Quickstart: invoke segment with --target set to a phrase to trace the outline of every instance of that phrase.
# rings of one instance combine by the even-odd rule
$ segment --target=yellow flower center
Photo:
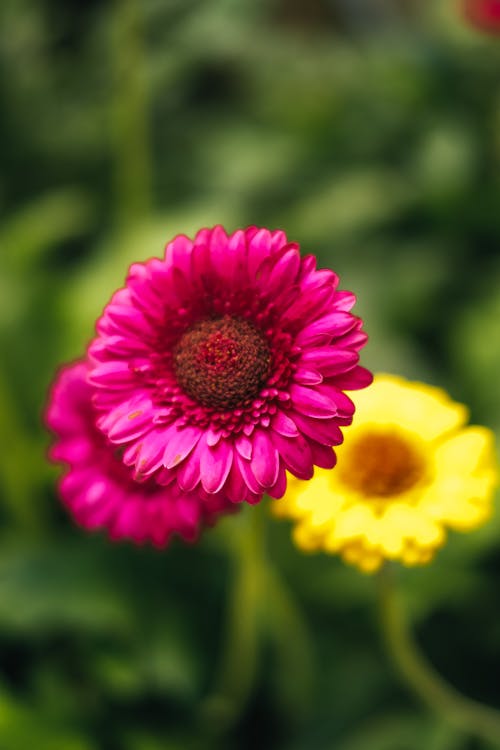
[[[370,431],[356,437],[345,446],[345,450],[337,469],[343,482],[352,488],[367,496],[382,498],[389,498],[403,493],[419,482],[425,474],[426,465],[423,457],[414,442],[395,432],[384,432]]]

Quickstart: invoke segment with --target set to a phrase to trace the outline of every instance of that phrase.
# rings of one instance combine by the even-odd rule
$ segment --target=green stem
[[[250,696],[255,680],[258,661],[259,631],[259,613],[264,574],[264,545],[265,525],[260,508],[246,508],[239,519],[234,519],[229,541],[232,552],[232,576],[227,607],[227,620],[223,635],[223,650],[213,690],[202,706],[202,716],[218,732],[225,732],[234,724],[241,714]]]
[[[401,606],[395,589],[390,570],[384,569],[379,576],[379,598],[382,629],[389,653],[402,677],[413,691],[431,710],[440,714],[452,725],[464,732],[468,733],[500,747],[500,712],[464,696],[452,686],[448,684],[426,659],[415,642]]]
[[[111,109],[112,145],[114,152],[116,206],[119,223],[127,225],[148,213],[151,206],[151,192],[152,174],[150,144],[149,104],[147,90],[143,33],[140,0],[115,0],[113,15],[113,30],[112,61],[114,85],[110,105]]]
[[[266,624],[277,655],[276,668],[282,677],[279,686],[281,703],[292,719],[300,720],[307,715],[312,705],[314,678],[314,655],[309,630],[301,609],[297,604],[290,590],[276,568],[269,565],[266,568]],[[290,675],[295,675],[298,679],[290,679]]]
[[[9,385],[7,375],[0,368],[0,412],[2,416],[0,423],[0,443],[3,447],[3,456],[4,460],[0,469],[0,483],[3,489],[2,498],[4,504],[15,521],[25,531],[37,533],[43,524],[42,512],[32,500],[37,487],[39,476],[46,470],[41,452],[33,446],[33,442],[21,422],[19,412],[15,406],[15,398]],[[19,466],[26,466],[26,471],[19,471]]]
[[[217,733],[226,732],[241,716],[255,686],[259,664],[260,649],[263,639],[268,638],[276,655],[276,669],[281,678],[281,701],[285,709],[292,711],[295,718],[299,718],[308,711],[311,701],[313,677],[313,661],[311,644],[306,624],[292,594],[267,555],[266,545],[268,510],[266,501],[262,501],[257,507],[244,509],[239,519],[232,519],[228,539],[231,553],[232,573],[228,598],[227,621],[225,627],[222,654],[213,690],[202,706],[202,716]],[[300,679],[290,681],[290,674],[300,675]]]

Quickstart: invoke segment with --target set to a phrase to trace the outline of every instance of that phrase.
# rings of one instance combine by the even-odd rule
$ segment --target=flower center
[[[351,487],[368,496],[389,497],[401,494],[412,487],[425,475],[425,463],[423,457],[410,440],[393,432],[380,432],[372,431],[359,436],[353,443],[346,447],[345,459],[339,463],[338,470],[343,481]]]
[[[221,318],[200,321],[185,332],[174,350],[174,368],[178,382],[191,397],[204,405],[220,410],[231,409],[255,398],[269,373],[271,357],[269,347],[263,335],[250,322],[240,319],[226,316]]]

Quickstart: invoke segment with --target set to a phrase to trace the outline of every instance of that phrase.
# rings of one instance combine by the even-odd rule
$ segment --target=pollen
[[[385,498],[398,495],[410,489],[422,480],[426,473],[426,463],[417,446],[408,438],[395,432],[380,432],[374,431],[364,433],[352,441],[338,467],[343,482],[364,495]]]
[[[232,409],[249,402],[257,396],[270,373],[271,355],[268,344],[264,336],[256,327],[246,320],[225,316],[221,318],[199,321],[184,333],[174,351],[174,368],[177,380],[186,393],[203,405],[220,410]]]

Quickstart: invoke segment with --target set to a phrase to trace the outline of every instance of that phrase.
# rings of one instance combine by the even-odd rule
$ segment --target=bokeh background
[[[46,392],[58,364],[80,356],[103,306],[123,280],[129,263],[159,254],[173,235],[222,222],[229,231],[253,223],[281,229],[341,275],[342,287],[354,290],[371,339],[362,359],[365,366],[439,384],[470,405],[473,420],[500,430],[500,39],[469,26],[456,0],[4,0],[0,5],[0,636],[0,750],[120,750],[485,750],[488,745],[456,733],[419,705],[397,679],[380,643],[373,580],[326,556],[302,556],[291,546],[288,524],[270,521],[253,509],[224,521],[193,548],[176,542],[165,552],[114,544],[75,527],[58,503],[54,488],[58,471],[44,460],[49,439],[40,420]],[[500,522],[496,516],[485,529],[463,537],[456,533],[431,567],[402,572],[399,579],[420,643],[445,678],[472,697],[500,706]],[[254,544],[256,524],[267,525],[261,547]],[[274,576],[261,576],[262,559]]]

